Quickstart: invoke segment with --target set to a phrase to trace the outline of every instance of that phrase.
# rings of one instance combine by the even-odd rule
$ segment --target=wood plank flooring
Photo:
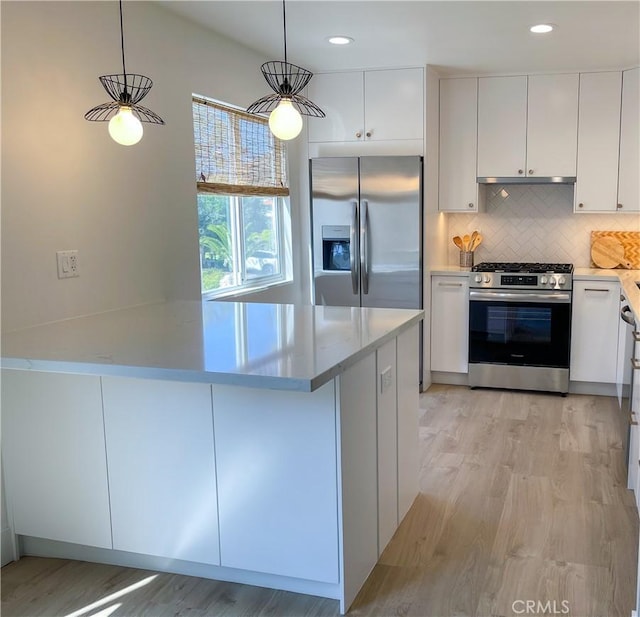
[[[433,617],[458,616],[503,617],[521,614],[566,615],[573,617],[629,617],[634,604],[638,539],[638,515],[631,492],[627,491],[624,458],[625,425],[613,398],[572,395],[565,397],[435,385],[421,397],[421,493],[353,605],[350,615]],[[27,557],[2,569],[2,616],[114,616],[319,617],[339,615],[337,601],[197,578],[64,560]],[[151,581],[118,597],[108,597],[152,576]],[[526,601],[535,602],[535,610],[525,613]],[[92,610],[79,611],[95,602]]]

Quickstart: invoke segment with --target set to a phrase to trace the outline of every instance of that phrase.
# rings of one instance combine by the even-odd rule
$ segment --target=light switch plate
[[[57,262],[57,271],[59,279],[75,277],[79,277],[78,260],[78,250],[65,250],[56,252]]]

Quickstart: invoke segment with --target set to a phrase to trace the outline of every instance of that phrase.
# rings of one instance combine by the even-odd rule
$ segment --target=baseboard
[[[468,386],[468,373],[457,373],[449,372],[431,371],[431,382],[434,384],[459,385]]]
[[[341,596],[341,583],[327,583],[225,567],[173,559],[81,545],[19,535],[22,555],[59,558],[122,566],[140,569],[179,574],[282,590],[339,600]]]
[[[10,529],[8,527],[1,530],[0,562],[0,565],[3,566],[15,560],[16,558],[14,551],[13,535]]]
[[[616,384],[588,382],[570,381],[569,388],[569,392],[572,394],[579,394],[617,397],[617,391]]]

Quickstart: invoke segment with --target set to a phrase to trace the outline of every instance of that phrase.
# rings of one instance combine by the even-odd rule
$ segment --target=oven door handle
[[[571,294],[566,292],[537,293],[526,291],[522,293],[501,291],[475,291],[471,290],[469,296],[471,301],[481,301],[485,302],[496,301],[519,302],[526,303],[571,303]]]

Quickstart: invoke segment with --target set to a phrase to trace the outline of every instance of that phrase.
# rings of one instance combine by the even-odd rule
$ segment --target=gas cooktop
[[[574,268],[573,264],[561,263],[530,263],[508,262],[482,262],[472,267],[472,272],[502,272],[525,273],[564,274],[571,274]]]

